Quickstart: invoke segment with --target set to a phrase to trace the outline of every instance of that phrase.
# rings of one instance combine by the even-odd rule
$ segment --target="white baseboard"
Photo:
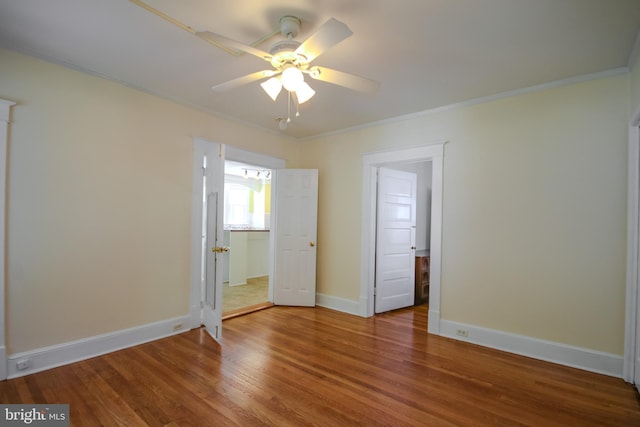
[[[623,362],[623,356],[563,344],[510,333],[442,319],[438,311],[430,310],[428,317],[428,329],[429,333],[443,336],[541,360],[615,377],[622,378]],[[359,316],[366,317],[366,300],[360,301],[354,301],[318,293],[316,297],[316,305]],[[465,330],[469,333],[467,337],[456,335],[459,329]]]
[[[316,293],[316,305],[319,306],[339,311],[358,316],[360,316],[360,305],[358,301],[350,300],[342,298],[332,296],[324,294]]]
[[[358,316],[365,317],[365,318],[373,316],[375,313],[371,312],[369,315],[368,305],[369,301],[367,296],[360,296]]]
[[[191,326],[190,316],[182,316],[133,328],[39,349],[7,356],[5,347],[0,347],[0,379],[19,377],[79,361],[184,332]],[[620,378],[622,377],[623,356],[612,354],[480,327],[447,320],[439,320],[439,335],[504,351]],[[321,294],[316,294],[316,305],[361,317],[361,304],[357,301]],[[27,369],[17,370],[17,362],[27,360],[31,363]],[[456,335],[459,329],[468,331],[467,338]],[[178,323],[184,325],[182,329],[173,330]]]
[[[427,317],[428,323],[427,328],[429,333],[437,335],[440,335],[440,312],[436,310],[429,309],[428,314],[428,319]]]
[[[191,306],[189,318],[189,324],[188,329],[194,329],[200,327],[202,324],[202,309],[199,302],[196,304]]]
[[[114,332],[66,343],[10,355],[3,366],[8,370],[7,379],[15,378],[83,360],[158,339],[185,332],[189,329],[189,315],[175,318]],[[18,370],[17,365],[19,361],[29,361],[29,368]],[[181,328],[175,329],[180,324]]]
[[[440,319],[440,335],[451,338],[534,358],[610,376],[622,378],[623,366],[623,356],[558,343],[476,326]],[[457,330],[464,330],[468,332],[468,337],[458,336]]]

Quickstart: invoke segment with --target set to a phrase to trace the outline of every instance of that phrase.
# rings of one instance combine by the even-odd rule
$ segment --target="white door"
[[[223,146],[219,144],[209,143],[206,149],[204,161],[204,176],[203,189],[205,206],[203,210],[205,230],[204,270],[203,268],[204,288],[202,307],[202,322],[210,335],[217,340],[221,339],[222,323],[222,308],[223,252],[228,251],[224,244],[223,238],[224,162]]]
[[[375,312],[378,313],[409,306],[414,304],[414,296],[416,212],[416,200],[417,174],[383,168],[379,168],[378,175],[377,217],[376,260],[375,298]]]
[[[316,290],[316,250],[318,178],[318,170],[283,169],[275,171],[273,182],[275,207],[274,211],[275,217],[274,226],[275,230],[273,279],[274,305],[315,306]]]

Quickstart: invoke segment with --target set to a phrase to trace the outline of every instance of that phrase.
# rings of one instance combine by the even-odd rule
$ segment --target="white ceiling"
[[[365,95],[319,81],[309,80],[317,95],[301,106],[301,116],[292,121],[285,133],[296,138],[320,134],[558,80],[627,67],[640,26],[640,0],[256,0],[146,0],[149,5],[198,31],[211,31],[249,45],[278,27],[279,17],[293,14],[303,20],[298,40],[303,40],[332,16],[348,25],[354,34],[315,60],[315,64],[367,77],[382,83],[377,95]],[[252,55],[234,56],[127,0],[0,0],[0,46],[87,71],[215,114],[253,124],[277,132],[276,118],[287,115],[286,97],[282,96],[274,103],[255,82],[226,93],[213,93],[211,86],[270,66]],[[277,36],[258,47],[268,51]]]

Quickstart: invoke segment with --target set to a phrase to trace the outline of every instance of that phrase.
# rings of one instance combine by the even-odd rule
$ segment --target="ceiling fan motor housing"
[[[305,56],[295,52],[301,43],[292,39],[299,34],[301,22],[299,18],[292,16],[283,16],[280,20],[280,28],[281,34],[287,39],[276,43],[271,47],[270,52],[272,56],[271,63],[275,68],[280,69],[288,64],[298,67],[305,66],[308,62]]]
[[[309,64],[305,56],[300,53],[295,52],[301,43],[294,40],[284,40],[275,43],[270,50],[270,54],[272,55],[271,64],[278,69],[287,64],[291,64],[297,66],[304,66]]]
[[[299,32],[300,28],[301,22],[297,17],[291,16],[283,16],[280,20],[280,30],[282,35],[287,38],[292,38],[297,36]]]

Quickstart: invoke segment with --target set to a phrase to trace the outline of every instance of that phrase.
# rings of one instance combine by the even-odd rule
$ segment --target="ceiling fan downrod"
[[[299,18],[292,16],[288,15],[284,16],[280,19],[280,29],[281,33],[285,38],[290,39],[297,36],[299,32],[300,28],[301,22]]]

